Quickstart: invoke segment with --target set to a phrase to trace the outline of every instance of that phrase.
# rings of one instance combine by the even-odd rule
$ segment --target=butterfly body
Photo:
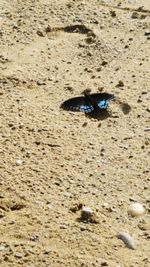
[[[96,110],[103,110],[107,109],[109,102],[109,101],[113,99],[115,97],[111,94],[105,93],[99,93],[89,94],[85,93],[84,96],[72,98],[67,100],[62,103],[61,108],[65,109],[63,110],[77,111],[82,112],[89,113]]]

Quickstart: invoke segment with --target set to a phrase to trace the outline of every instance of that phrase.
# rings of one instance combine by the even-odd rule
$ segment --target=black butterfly
[[[90,94],[84,93],[84,96],[72,98],[65,101],[61,104],[61,108],[62,108],[65,110],[75,111],[79,111],[87,113],[89,113],[95,110],[102,110],[107,109],[108,105],[110,100],[114,99],[114,95],[107,93],[98,93]]]

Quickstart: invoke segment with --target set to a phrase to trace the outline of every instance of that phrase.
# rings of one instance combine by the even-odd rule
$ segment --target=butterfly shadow
[[[99,109],[98,110],[94,110],[89,113],[85,113],[85,116],[92,119],[93,118],[99,121],[104,120],[112,116],[111,115],[111,114],[108,110],[104,109],[106,110]]]

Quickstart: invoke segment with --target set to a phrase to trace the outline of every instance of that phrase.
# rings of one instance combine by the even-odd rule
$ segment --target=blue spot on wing
[[[102,109],[106,109],[108,106],[109,101],[107,100],[100,100],[98,104],[98,107]]]
[[[87,113],[93,111],[91,110],[95,110],[94,109],[92,105],[81,105],[80,107],[80,111],[85,112]]]
[[[94,93],[96,94],[92,94],[88,96],[92,99],[90,100],[96,104],[94,105],[96,105],[101,109],[107,109],[108,105],[109,105],[109,101],[113,99],[114,99],[114,95],[107,93]]]

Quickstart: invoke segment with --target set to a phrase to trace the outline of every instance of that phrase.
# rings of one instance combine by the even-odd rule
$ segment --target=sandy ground
[[[149,132],[146,128],[150,127],[149,121],[150,43],[150,1],[146,0],[112,1],[93,0],[89,1],[49,0],[12,0],[0,0],[0,157],[0,267],[16,266],[31,267],[44,267],[75,266],[89,267],[93,266],[128,267],[150,267],[150,225],[149,221],[150,203],[150,182],[148,164]],[[130,112],[124,112],[117,100],[110,103],[108,116],[104,118],[87,116],[83,113],[66,112],[60,109],[60,104],[66,99],[80,95],[88,87],[93,92],[102,91],[112,93],[122,102],[128,103],[131,108]],[[124,243],[115,236],[121,231],[127,231],[137,242],[137,248],[133,250],[126,247]],[[128,208],[135,200],[145,207],[145,214],[137,218],[128,215]],[[80,207],[84,205],[90,207],[94,212],[96,220],[87,222],[79,220],[81,212]]]

